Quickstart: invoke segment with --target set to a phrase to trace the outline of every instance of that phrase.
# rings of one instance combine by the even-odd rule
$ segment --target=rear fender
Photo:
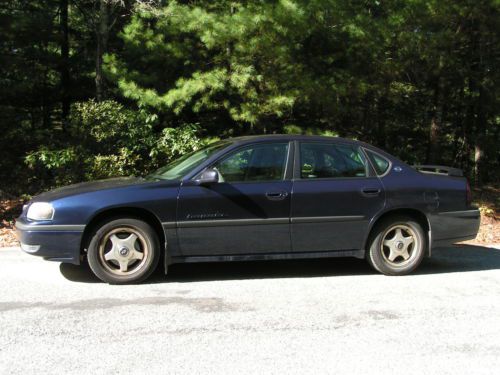
[[[373,230],[377,224],[382,220],[390,216],[395,215],[405,215],[413,217],[422,225],[424,230],[427,234],[428,244],[428,249],[427,254],[430,258],[431,254],[432,236],[431,223],[428,216],[424,212],[417,209],[403,206],[401,207],[392,207],[383,211],[379,213],[372,219],[370,223],[368,232],[364,241],[364,247],[365,251],[368,248],[371,238]]]

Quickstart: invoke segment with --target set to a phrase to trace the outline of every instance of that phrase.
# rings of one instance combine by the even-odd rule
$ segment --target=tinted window
[[[206,160],[215,153],[220,150],[229,145],[229,143],[223,141],[207,146],[200,150],[187,154],[165,166],[160,168],[148,176],[149,178],[166,179],[178,179],[187,174]]]
[[[285,171],[288,152],[288,143],[269,143],[253,145],[239,150],[213,165],[219,171],[219,181],[224,182],[266,181],[281,180],[284,178]]]
[[[364,177],[367,175],[366,170],[366,162],[364,157],[359,148],[354,146],[349,145],[326,143],[301,143],[300,148],[300,154],[301,178],[305,179],[324,178],[349,177]]]
[[[383,157],[369,150],[366,150],[366,152],[371,161],[373,166],[375,170],[378,175],[383,175],[388,169],[390,165],[389,161]]]

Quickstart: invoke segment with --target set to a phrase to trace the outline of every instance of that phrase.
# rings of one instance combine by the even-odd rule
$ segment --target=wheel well
[[[430,241],[429,233],[430,229],[429,222],[425,214],[420,211],[415,209],[409,209],[403,208],[399,209],[396,209],[386,212],[382,215],[376,219],[371,228],[370,233],[366,240],[365,245],[365,250],[368,245],[372,235],[374,229],[378,223],[387,218],[392,216],[401,215],[408,216],[414,219],[421,225],[425,232],[427,237],[427,241],[431,242]],[[430,250],[430,242],[428,245],[429,252]]]
[[[162,225],[159,219],[151,212],[145,209],[130,207],[122,207],[106,210],[101,212],[92,218],[90,222],[87,224],[82,238],[80,251],[83,255],[90,242],[92,234],[99,225],[104,221],[114,217],[121,217],[134,218],[145,221],[147,223],[152,226],[157,235],[160,242],[160,248],[164,250],[166,240]]]

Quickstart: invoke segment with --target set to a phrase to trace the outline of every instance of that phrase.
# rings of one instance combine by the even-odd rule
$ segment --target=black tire
[[[149,224],[141,220],[121,217],[110,219],[100,224],[92,235],[88,248],[87,256],[89,265],[96,276],[103,281],[112,284],[121,284],[138,283],[147,279],[154,271],[158,265],[160,257],[160,243],[157,235]]]
[[[371,266],[380,273],[391,276],[405,275],[410,273],[416,269],[422,261],[427,250],[428,244],[427,237],[421,225],[414,218],[406,216],[393,216],[383,220],[373,228],[368,247],[366,257]]]

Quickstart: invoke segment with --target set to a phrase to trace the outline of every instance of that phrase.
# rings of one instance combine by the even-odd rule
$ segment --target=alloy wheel
[[[420,246],[419,239],[414,230],[408,225],[399,224],[390,227],[384,232],[381,243],[381,252],[385,261],[393,266],[399,267],[404,266],[412,262],[414,258],[418,255],[418,250]]]
[[[139,231],[132,227],[119,227],[111,230],[103,237],[99,245],[99,258],[105,269],[114,274],[124,276],[134,274],[144,267],[150,255],[150,250],[144,237]]]

